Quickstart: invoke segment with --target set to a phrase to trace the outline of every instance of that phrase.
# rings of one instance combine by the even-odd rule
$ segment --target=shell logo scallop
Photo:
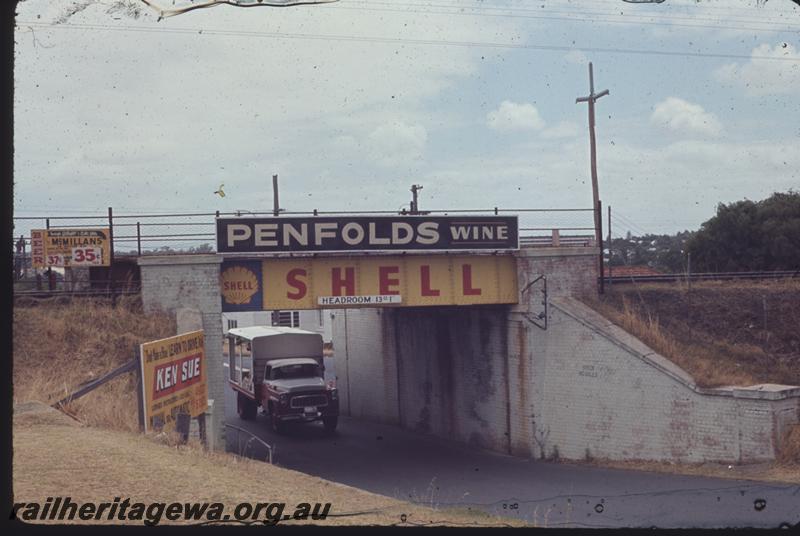
[[[257,277],[250,269],[240,266],[236,266],[225,269],[220,276],[222,294],[226,302],[230,304],[247,304],[259,290],[259,283]]]

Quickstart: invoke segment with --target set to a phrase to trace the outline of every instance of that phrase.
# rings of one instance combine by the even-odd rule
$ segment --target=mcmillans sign
[[[317,217],[217,218],[217,251],[222,254],[249,254],[291,252],[350,252],[387,250],[396,251],[420,250],[424,251],[473,250],[519,250],[517,216],[358,216],[354,217]]]

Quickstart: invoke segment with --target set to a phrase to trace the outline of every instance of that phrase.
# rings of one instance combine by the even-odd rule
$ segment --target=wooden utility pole
[[[114,257],[113,224],[113,208],[108,206],[108,213],[109,235],[109,279],[111,279],[110,274],[111,267],[114,262]]]
[[[589,62],[589,78],[590,94],[586,97],[580,97],[576,99],[576,103],[587,102],[588,106],[590,145],[591,174],[593,197],[593,206],[595,210],[595,227],[596,243],[600,245],[601,239],[600,233],[601,221],[601,215],[598,211],[599,193],[597,174],[596,151],[595,124],[595,103],[597,99],[609,94],[609,90],[603,90],[596,94],[594,91],[593,74],[593,67],[591,62]]]
[[[609,285],[611,285],[612,269],[612,263],[611,265],[612,257],[612,243],[611,220],[611,207],[609,204],[607,208],[608,212],[608,226],[607,245],[609,253],[608,260],[608,267]]]
[[[600,241],[598,244],[600,250],[599,257],[599,293],[604,295],[604,283],[605,277],[604,270],[605,266],[604,257],[604,246],[602,236],[602,218],[598,217],[598,222],[600,226],[598,229],[598,234],[600,237]],[[596,208],[597,214],[602,214],[602,205],[600,200]]]
[[[410,210],[410,214],[419,214],[418,199],[418,191],[423,189],[423,185],[412,185],[410,190],[412,193],[412,198]]]
[[[49,258],[48,261],[47,271],[48,285],[48,290],[55,290],[54,280],[52,273],[52,267],[49,262]],[[46,229],[50,230],[50,220],[48,217],[46,220]]]
[[[596,152],[595,125],[595,103],[597,99],[609,94],[609,90],[603,90],[598,93],[594,92],[593,71],[593,67],[591,62],[589,62],[589,78],[590,94],[586,97],[580,97],[576,99],[576,103],[587,102],[588,106],[590,145],[591,174],[593,197],[594,219],[595,235],[596,243],[601,249],[599,259],[599,263],[600,283],[599,288],[601,295],[603,292],[603,273],[604,263],[602,247],[602,218],[597,175]]]
[[[274,216],[278,216],[281,210],[279,207],[279,203],[278,180],[278,175],[274,173],[272,177],[273,181],[273,206],[274,204],[273,213]]]

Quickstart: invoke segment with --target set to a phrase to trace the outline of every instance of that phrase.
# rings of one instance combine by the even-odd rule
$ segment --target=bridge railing
[[[687,273],[666,273],[643,275],[626,275],[608,276],[604,278],[606,283],[617,284],[640,283],[681,282],[715,281],[728,280],[755,280],[778,279],[800,279],[800,270],[780,270],[778,271],[753,271],[731,272],[709,272]]]
[[[31,229],[52,229],[76,227],[110,227],[112,231],[114,255],[140,255],[182,253],[215,253],[215,217],[274,216],[272,211],[245,210],[183,213],[169,213],[117,214],[110,207],[107,214],[96,215],[14,216],[14,235],[9,245],[13,248],[21,234],[29,242]],[[518,215],[520,227],[520,242],[523,247],[584,246],[594,245],[593,208],[504,208],[494,207],[481,209],[437,209],[418,211],[419,215],[489,214]],[[329,216],[366,214],[371,215],[412,215],[408,210],[391,211],[375,210],[367,211],[314,209],[310,211],[281,211],[279,216]],[[29,259],[21,258],[21,264],[30,263]]]

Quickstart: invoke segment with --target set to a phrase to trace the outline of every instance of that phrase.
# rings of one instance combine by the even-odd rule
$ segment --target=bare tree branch
[[[30,26],[23,26],[26,28],[30,31],[32,36],[34,48],[38,46],[42,46],[44,48],[52,48],[56,45],[46,45],[37,39],[34,29]]]
[[[289,0],[285,1],[277,0],[270,1],[266,0],[254,0],[256,2],[244,0],[210,0],[201,3],[170,9],[164,9],[159,6],[152,0],[139,0],[158,12],[160,19],[181,14],[198,9],[210,8],[225,4],[237,7],[289,7],[305,5],[312,5],[332,3],[339,0]]]
[[[74,15],[83,11],[91,5],[97,1],[95,0],[85,0],[80,2],[76,2],[62,14],[59,18],[54,21],[54,24],[59,24],[66,23],[67,20]]]
[[[144,5],[157,13],[159,20],[198,9],[203,9],[225,4],[236,7],[246,8],[253,7],[289,7],[333,3],[339,0],[205,0],[178,7],[171,7],[165,8],[158,4],[169,0],[114,0],[110,4],[101,0],[81,0],[74,2],[55,20],[54,24],[66,23],[71,17],[85,10],[91,5],[99,4],[108,6],[107,13],[113,15],[119,13],[138,20],[143,13],[142,9]]]

